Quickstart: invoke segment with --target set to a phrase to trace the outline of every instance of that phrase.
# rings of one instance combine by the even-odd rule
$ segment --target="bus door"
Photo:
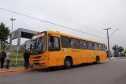
[[[52,66],[56,66],[61,65],[60,61],[61,53],[60,48],[61,50],[60,45],[60,36],[58,35],[51,34],[53,35],[49,36],[48,37],[48,41],[49,55],[49,66],[51,67]]]

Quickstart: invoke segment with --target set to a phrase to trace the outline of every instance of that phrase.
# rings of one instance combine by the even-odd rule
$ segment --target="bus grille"
[[[42,57],[41,56],[38,56],[34,57],[34,59],[38,59]]]
[[[35,65],[39,65],[39,63],[34,63]]]
[[[33,62],[37,62],[41,60],[33,60]]]

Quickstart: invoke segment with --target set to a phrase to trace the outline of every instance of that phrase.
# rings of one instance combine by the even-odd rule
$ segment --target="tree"
[[[115,44],[112,48],[113,51],[114,49],[114,56],[116,56],[116,46]]]
[[[5,49],[6,48],[6,44],[4,42],[1,46],[1,49]]]
[[[126,50],[125,48],[124,54],[126,57]]]
[[[113,49],[115,53],[116,51],[116,46],[115,44],[112,48],[112,51]]]
[[[119,46],[120,57],[121,55],[122,57],[122,53],[124,50],[125,49],[121,46]]]
[[[5,24],[1,22],[0,27],[0,33],[1,45],[3,43],[7,43],[7,42],[6,39],[7,41],[9,34],[10,36],[10,31],[8,27],[5,27]]]

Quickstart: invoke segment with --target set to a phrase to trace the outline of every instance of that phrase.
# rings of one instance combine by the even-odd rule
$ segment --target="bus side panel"
[[[88,55],[87,50],[81,49],[81,53],[82,61],[81,59],[82,63],[87,63],[88,61]]]
[[[101,56],[101,60],[99,61],[105,61],[107,58],[106,51],[101,51],[100,55],[101,54],[100,58]]]
[[[94,50],[94,55],[93,62],[96,62],[96,57],[97,55],[98,57],[100,52],[96,50]]]
[[[79,62],[80,50],[78,49],[71,49],[71,55],[73,58],[73,64],[77,64],[81,62]]]
[[[72,58],[71,53],[71,48],[61,48],[62,59],[63,61],[61,62],[64,62],[60,64],[64,65],[65,60],[66,56],[71,56]]]
[[[41,56],[44,56],[45,58],[44,62],[45,60],[45,66],[48,67],[48,60],[49,62],[48,57],[48,51],[46,52]]]
[[[91,50],[91,62],[94,62],[94,60],[96,56],[95,55],[95,51],[93,50]]]
[[[94,60],[96,61],[96,56],[99,56],[100,58],[100,62],[105,61],[107,56],[106,55],[106,51],[95,51],[95,56]]]
[[[91,62],[92,57],[91,54],[91,50],[87,50],[88,59],[87,62]]]
[[[49,52],[49,60],[48,64],[49,62],[49,67],[54,66],[59,66],[64,65],[64,58],[62,56],[60,51],[57,51],[53,52]]]
[[[103,61],[103,55],[102,51],[99,51],[100,61]]]
[[[63,65],[63,61],[64,61],[61,56],[62,56],[61,53],[61,49],[58,51],[49,51],[49,66],[51,67],[52,66],[56,66]],[[60,40],[60,35],[51,34],[52,36],[59,37],[59,42]],[[61,41],[60,44],[61,45]],[[61,47],[62,46],[60,46],[60,47]]]
[[[103,51],[104,56],[103,54],[104,57],[104,60],[107,60],[107,55],[106,51]]]
[[[59,64],[58,63],[59,59],[57,58],[61,57],[61,52],[59,51],[50,51],[49,54],[49,67],[54,66],[58,66]]]
[[[102,52],[97,50],[95,50],[95,56],[94,61],[95,59],[94,63],[95,61],[96,63],[96,56],[99,56],[101,62],[102,58]]]
[[[64,65],[64,58],[62,56],[62,52],[61,49],[59,53],[56,54],[58,54],[56,58],[57,58],[56,66],[59,66]]]
[[[99,54],[100,58],[100,61],[104,61],[104,55],[103,51],[99,51],[100,53],[99,52],[100,56]]]

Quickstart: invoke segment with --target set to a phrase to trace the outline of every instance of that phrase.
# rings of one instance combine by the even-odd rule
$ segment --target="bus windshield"
[[[46,37],[42,37],[31,41],[31,50],[30,48],[31,54],[36,55],[44,53],[46,51],[47,47],[46,40],[47,42],[46,38],[47,39]]]

